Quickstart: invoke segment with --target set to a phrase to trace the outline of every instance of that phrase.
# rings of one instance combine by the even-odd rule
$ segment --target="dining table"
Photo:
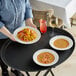
[[[53,9],[54,11],[54,17],[55,15],[57,19],[58,18],[62,19],[64,24],[62,24],[66,27],[71,28],[71,19],[70,19],[76,12],[76,0],[30,0],[31,5],[34,10],[41,10],[41,11],[45,10],[49,10]]]
[[[41,38],[36,43],[30,44],[23,44],[16,42],[12,41],[9,39],[5,42],[1,49],[1,57],[4,63],[9,66],[17,70],[26,72],[27,76],[32,76],[28,73],[31,72],[37,72],[36,76],[38,76],[41,71],[46,70],[48,71],[46,72],[45,72],[44,76],[47,76],[48,73],[51,72],[52,76],[55,76],[53,70],[52,72],[52,68],[54,68],[62,63],[69,58],[72,54],[74,50],[75,46],[75,41],[72,35],[68,32],[62,29],[58,28],[54,28],[52,32],[52,28],[50,27],[48,27],[47,30],[47,32],[43,34],[41,32]],[[33,54],[38,50],[40,49],[49,49],[54,51],[59,55],[59,59],[57,63],[53,65],[44,67],[44,66],[37,65],[33,60]],[[57,36],[59,35],[63,35],[69,37],[73,42],[73,43],[72,47],[66,50],[60,51],[53,48],[49,45],[49,41],[52,37]]]

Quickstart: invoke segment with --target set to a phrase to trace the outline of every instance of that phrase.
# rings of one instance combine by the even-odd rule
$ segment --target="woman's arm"
[[[31,1],[27,0],[26,1],[25,5],[26,3],[25,8],[26,11],[25,12],[25,17],[24,18],[25,20],[29,18],[33,18],[32,9],[31,4],[30,6],[30,2]]]
[[[31,26],[35,28],[36,28],[36,25],[33,24],[33,19],[32,21],[33,16],[32,12],[32,8],[30,4],[29,0],[26,0],[26,9],[25,7],[26,10],[25,15],[25,19],[24,17],[26,24],[26,25]]]
[[[0,32],[12,40],[15,41],[14,37],[13,36],[5,26],[5,25],[2,21],[1,15],[2,5],[1,0],[0,1]]]
[[[14,41],[15,41],[13,34],[10,33],[8,29],[4,26],[0,28],[0,32],[2,33],[9,38]]]
[[[37,28],[35,24],[33,24],[33,22],[32,18],[28,18],[28,20],[27,18],[25,22],[26,24],[26,25],[36,28]]]

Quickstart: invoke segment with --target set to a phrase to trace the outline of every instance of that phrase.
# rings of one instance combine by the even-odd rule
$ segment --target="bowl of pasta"
[[[13,35],[14,35],[16,41],[23,44],[31,44],[35,43],[40,39],[41,35],[40,31],[38,29],[28,26],[24,26],[26,27],[20,27],[14,31]]]

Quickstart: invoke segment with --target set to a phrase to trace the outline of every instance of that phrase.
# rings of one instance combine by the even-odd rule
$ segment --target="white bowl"
[[[19,28],[15,30],[13,34],[16,41],[23,44],[31,44],[35,43],[41,38],[41,34],[39,30],[35,28],[27,26],[23,27],[19,27]],[[37,33],[37,35],[36,39],[33,40],[28,42],[21,41],[17,36],[17,33],[22,30],[26,28],[29,28],[33,30]]]
[[[33,56],[33,61],[37,64],[41,66],[44,66],[45,67],[53,65],[58,62],[59,58],[58,54],[54,51],[50,49],[41,49],[37,51],[36,51]],[[45,53],[43,52],[48,52],[54,55],[55,58],[54,61],[48,64],[44,64],[39,62],[37,59],[37,56],[41,53]]]
[[[49,44],[51,47],[57,50],[63,51],[64,50],[70,49],[73,45],[73,43],[72,39],[71,39],[67,36],[61,35],[57,35],[59,36],[54,36],[54,37],[50,39]],[[64,39],[68,41],[69,43],[69,45],[65,48],[59,48],[54,46],[53,44],[56,39]]]

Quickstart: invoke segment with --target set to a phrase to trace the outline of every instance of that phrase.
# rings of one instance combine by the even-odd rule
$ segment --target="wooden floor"
[[[56,76],[76,76],[76,46],[74,50],[74,51],[70,58],[69,58],[63,63],[55,68],[52,69],[55,75]],[[68,31],[74,36],[75,40],[76,40],[76,26],[72,26],[72,28],[70,29],[64,29]],[[35,76],[36,72],[30,72],[30,74],[31,76]],[[39,75],[39,76],[43,76],[43,75],[46,70],[44,71],[42,71]],[[16,76],[13,74],[9,71],[10,76]],[[47,76],[51,76],[50,72]],[[1,70],[0,72],[0,76],[1,76]],[[27,76],[24,72],[22,72],[26,75],[24,76]],[[74,42],[76,43],[76,41]],[[9,67],[9,69],[10,69],[10,68]]]

